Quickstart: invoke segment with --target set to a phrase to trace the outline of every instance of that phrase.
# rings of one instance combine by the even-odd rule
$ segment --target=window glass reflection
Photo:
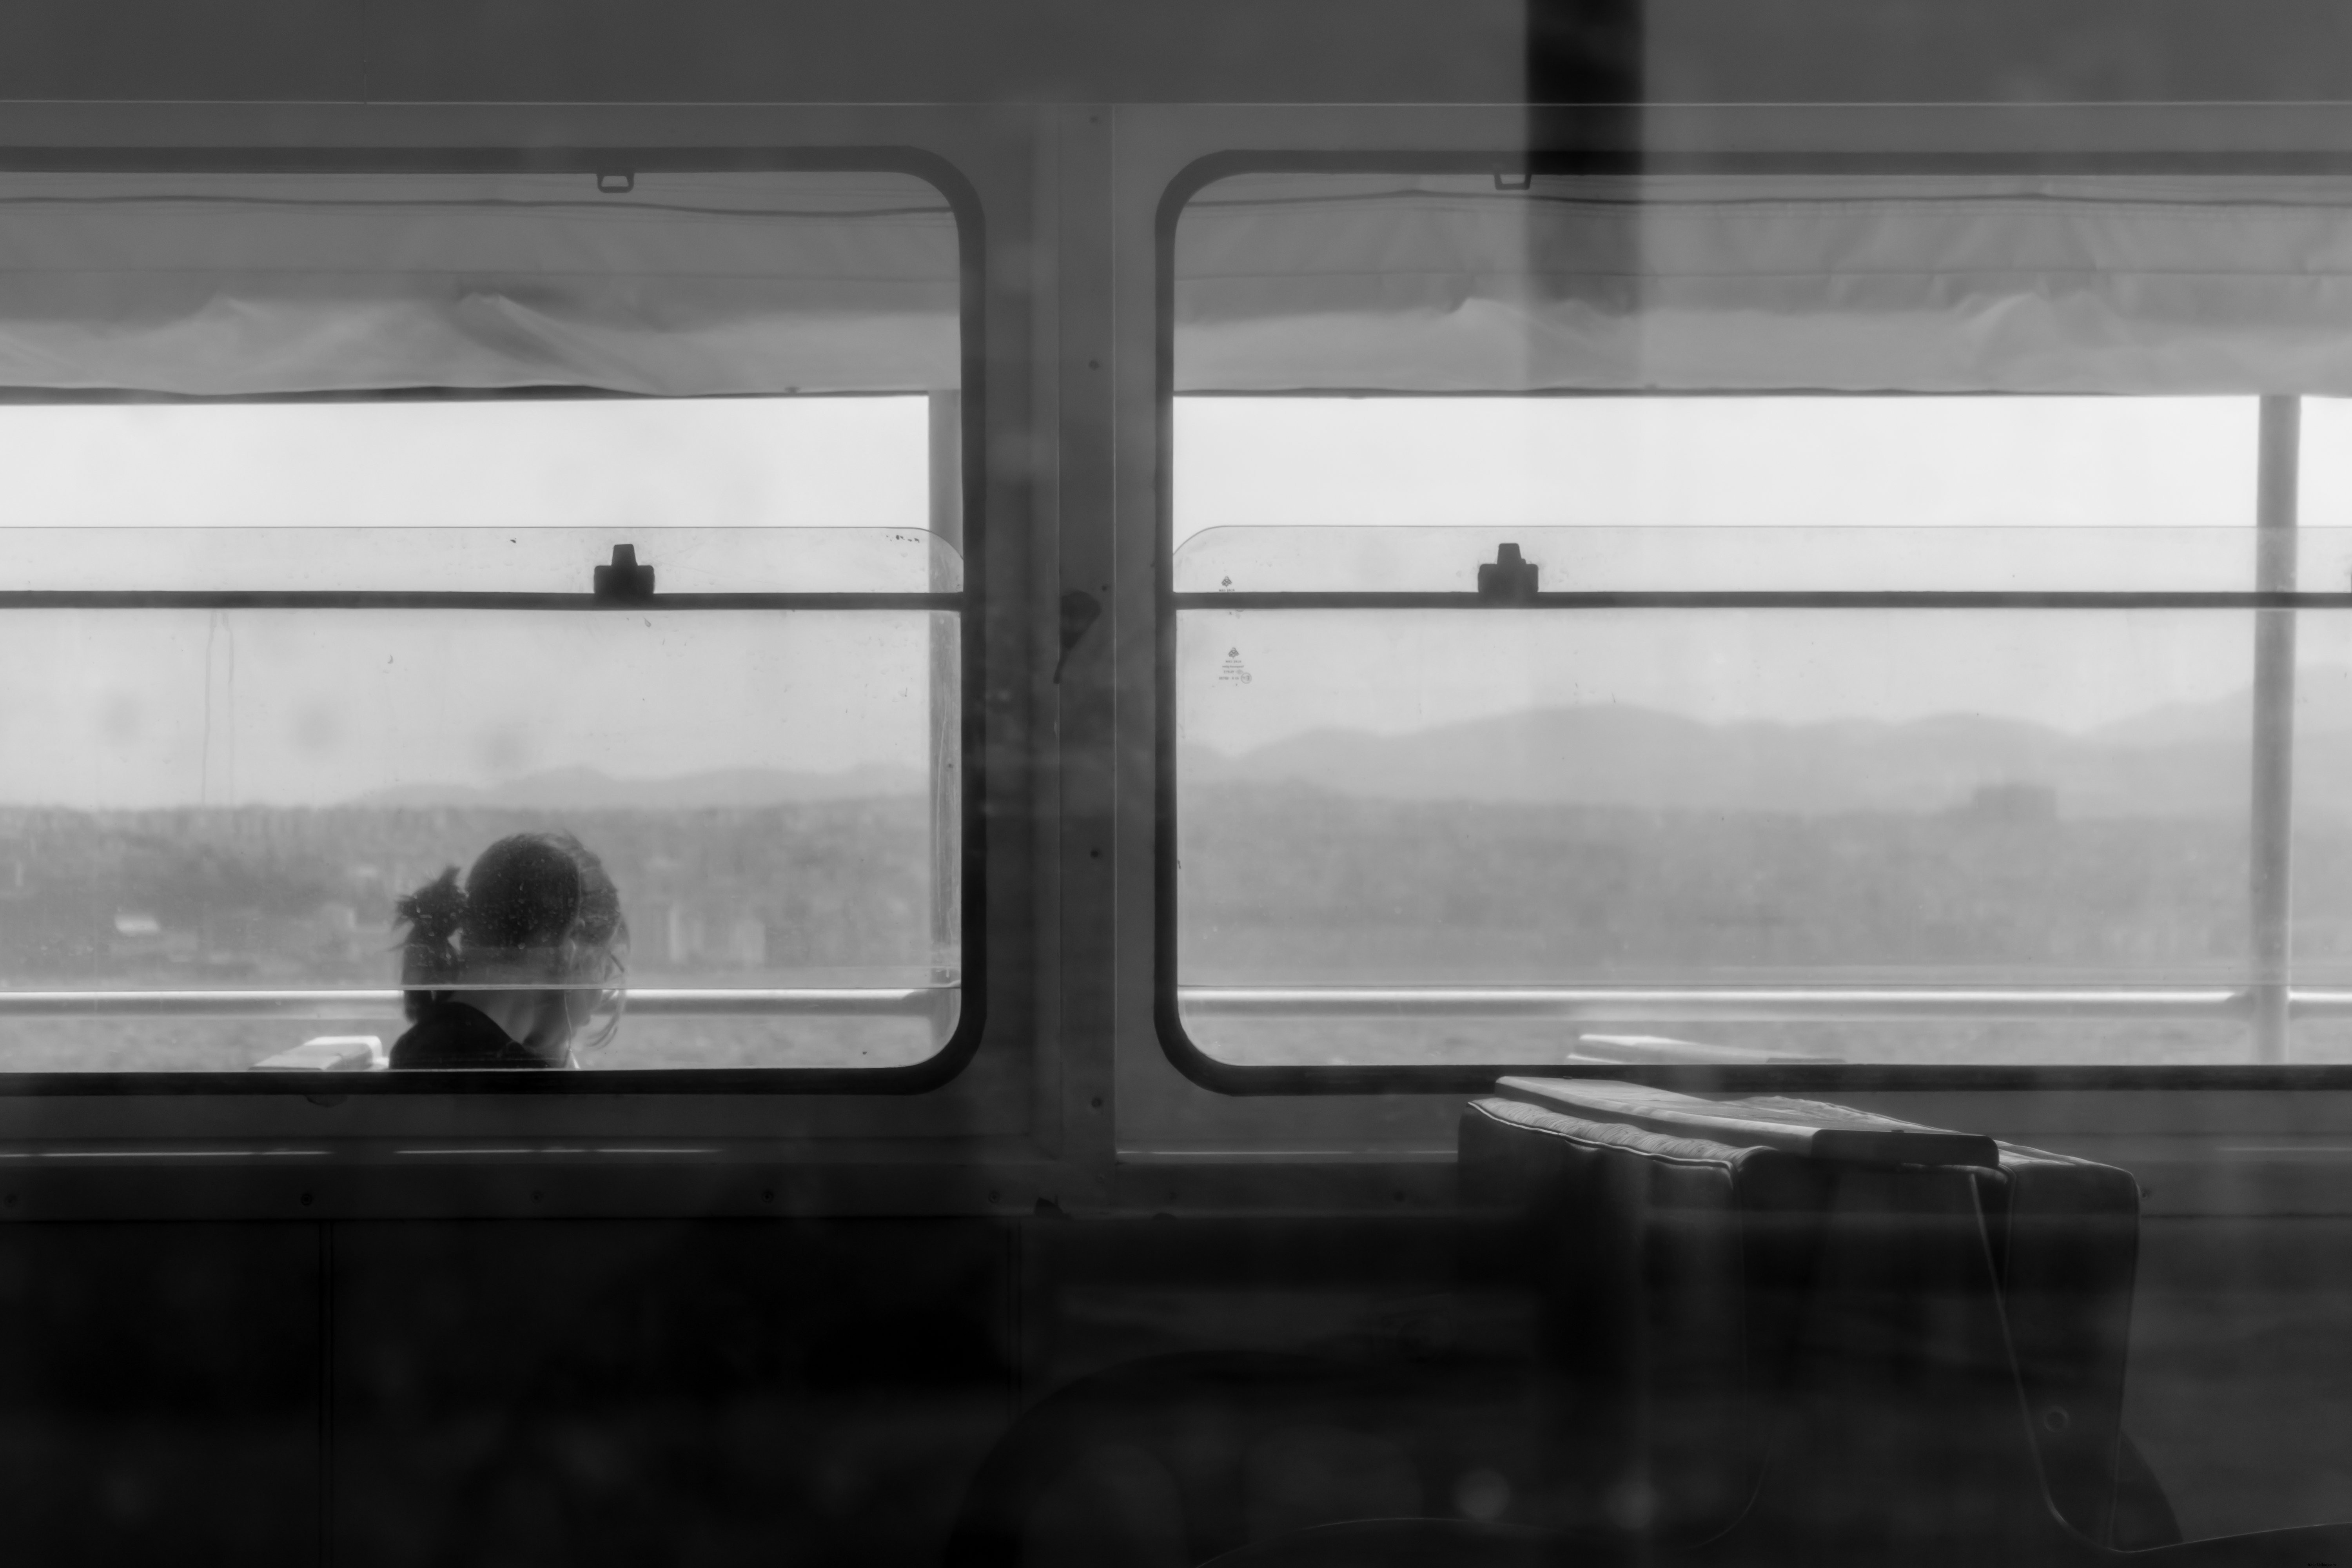
[[[952,818],[933,809],[940,780],[954,800],[954,682],[934,683],[935,652],[955,617],[923,612],[667,612],[35,610],[0,618],[0,974],[7,992],[386,992],[401,973],[394,902],[513,833],[572,832],[608,867],[632,931],[627,985],[638,991],[935,986],[956,979]],[[399,1033],[390,997],[341,1007],[323,995],[287,1017],[0,1018],[0,1068],[236,1068],[310,1037]],[[639,1009],[591,1065],[857,1065],[927,1056],[937,1020],[919,999],[874,1025]]]

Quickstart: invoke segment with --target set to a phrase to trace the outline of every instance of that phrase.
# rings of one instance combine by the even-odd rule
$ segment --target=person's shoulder
[[[531,1065],[520,1047],[491,1019],[475,1008],[458,1003],[442,1002],[430,1004],[421,1011],[415,1024],[394,1043],[389,1064],[394,1069]]]

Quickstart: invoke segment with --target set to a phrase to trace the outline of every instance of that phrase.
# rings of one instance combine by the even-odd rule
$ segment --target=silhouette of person
[[[591,1046],[603,1044],[618,1026],[628,932],[616,889],[599,858],[568,833],[518,833],[484,849],[460,886],[456,867],[396,902],[396,919],[409,928],[403,951],[404,1005],[412,1026],[393,1046],[392,1068],[577,1068],[573,1037],[599,1010],[610,1010]]]

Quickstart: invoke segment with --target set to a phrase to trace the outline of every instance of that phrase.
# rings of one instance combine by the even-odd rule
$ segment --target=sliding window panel
[[[1179,1002],[1195,1044],[1229,1060],[1572,1060],[1583,1034],[1682,1036],[1727,1051],[1895,1060],[2237,1059],[2245,1044],[2224,1003],[2247,977],[2251,615],[2241,608],[1221,608],[1188,595],[1175,639]],[[2164,993],[2144,1017],[2079,1026],[2078,992],[2128,1012],[2126,994]],[[1979,1027],[1931,1022],[1934,1005],[1872,995],[1926,991],[1980,1010]],[[1316,991],[1339,1022],[1314,1025],[1312,994],[1252,1007],[1251,992]],[[2039,996],[2049,1026],[2027,1025]]]
[[[624,987],[640,1004],[584,1065],[596,1068],[893,1066],[929,1057],[952,1027],[960,968],[936,866],[955,864],[955,815],[933,809],[942,787],[956,799],[958,693],[935,672],[937,645],[956,646],[950,610],[596,607],[582,594],[567,607],[17,608],[0,617],[0,1069],[237,1069],[320,1036],[396,1036],[402,940],[394,901],[510,833],[568,831],[602,858],[618,886],[628,930]]]
[[[320,400],[8,402],[0,407],[0,462],[10,476],[10,524],[85,528],[595,529],[631,531],[745,527],[922,530],[930,522],[929,426],[934,398],[923,392],[856,395],[625,396],[592,391],[516,393],[427,389]]]
[[[1212,527],[1935,528],[2242,527],[2252,523],[2259,400],[2252,396],[1834,395],[1512,395],[1347,396],[1300,392],[1286,395],[1180,395],[1173,401],[1173,527],[1178,544]]]

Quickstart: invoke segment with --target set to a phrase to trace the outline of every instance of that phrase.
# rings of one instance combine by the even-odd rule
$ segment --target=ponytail
[[[409,928],[403,952],[404,1012],[414,1021],[435,998],[436,986],[453,984],[462,973],[455,941],[464,921],[467,901],[455,866],[446,868],[438,878],[395,901],[395,920]]]

